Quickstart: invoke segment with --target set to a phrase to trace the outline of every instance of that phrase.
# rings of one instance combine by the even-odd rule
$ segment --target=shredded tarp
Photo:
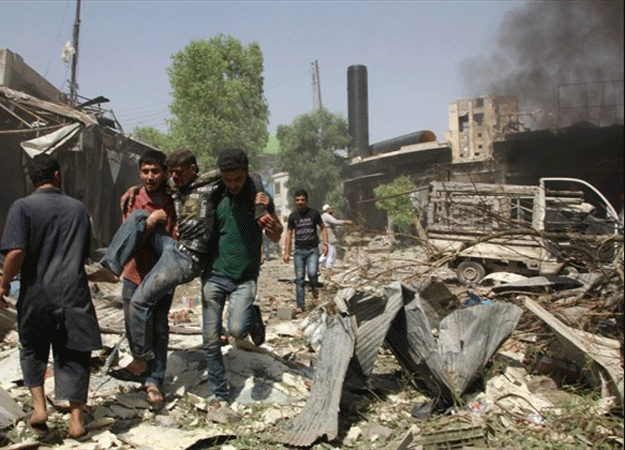
[[[41,153],[51,153],[64,144],[80,131],[82,127],[81,123],[76,122],[65,126],[53,132],[40,137],[25,141],[20,144],[25,152],[32,158]]]

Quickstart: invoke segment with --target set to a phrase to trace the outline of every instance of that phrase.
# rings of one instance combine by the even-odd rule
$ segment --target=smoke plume
[[[520,105],[520,121],[534,129],[570,125],[575,122],[586,121],[603,126],[623,123],[624,12],[622,0],[609,1],[532,1],[505,16],[499,32],[498,48],[492,55],[473,58],[462,63],[460,69],[470,96],[489,95],[516,95]]]

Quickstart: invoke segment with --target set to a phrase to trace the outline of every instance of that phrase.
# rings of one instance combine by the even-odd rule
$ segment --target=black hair
[[[167,171],[167,156],[162,152],[158,150],[153,150],[151,149],[144,152],[141,156],[139,160],[139,168],[146,164],[156,164],[160,165],[163,171]]]
[[[239,148],[232,148],[224,150],[219,154],[217,164],[220,171],[228,172],[237,170],[241,169],[248,170],[249,161],[246,152]]]
[[[298,197],[302,196],[308,199],[308,194],[306,190],[301,188],[295,191],[294,197]]]
[[[51,182],[54,178],[54,173],[58,171],[60,172],[60,165],[57,159],[45,153],[37,155],[28,162],[28,174],[34,186],[38,187],[46,183]]]
[[[189,150],[185,148],[180,148],[169,155],[166,161],[167,167],[178,166],[184,166],[197,165],[197,162],[195,154]]]

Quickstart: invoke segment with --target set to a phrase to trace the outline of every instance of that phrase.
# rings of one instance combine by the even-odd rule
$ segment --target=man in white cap
[[[322,208],[322,219],[324,224],[328,231],[328,237],[329,241],[328,248],[328,252],[325,258],[325,265],[326,269],[331,269],[334,264],[336,253],[335,244],[337,240],[336,231],[336,227],[343,225],[352,225],[353,221],[346,219],[342,220],[338,219],[333,216],[334,211],[331,205],[325,204]]]

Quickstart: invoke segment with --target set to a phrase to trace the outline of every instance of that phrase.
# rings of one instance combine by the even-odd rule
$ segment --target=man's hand
[[[6,309],[9,307],[9,303],[6,301],[5,297],[8,296],[10,289],[5,289],[4,287],[0,287],[0,307]]]
[[[283,227],[280,221],[276,215],[267,213],[259,218],[257,222],[259,225],[265,232],[268,238],[273,242],[278,242],[283,231]]]
[[[254,202],[255,208],[255,218],[263,210],[258,211],[257,205],[262,205],[265,212],[269,204],[269,199],[268,195],[263,192],[258,192],[255,196]],[[270,225],[268,218],[269,214],[267,213],[262,216],[257,218],[257,222],[260,228],[264,230]]]
[[[6,300],[5,297],[9,295],[10,291],[10,284],[11,282],[19,272],[25,257],[25,251],[22,249],[11,249],[5,256],[4,263],[2,269],[2,276],[0,282],[0,307],[4,308],[8,308],[9,304]]]
[[[258,226],[264,231],[271,241],[276,242],[279,240],[283,230],[283,227],[278,217],[274,214],[267,213],[257,219]],[[270,199],[268,195],[263,192],[258,192],[255,197],[255,205],[261,204],[268,207]]]
[[[286,250],[283,254],[283,261],[286,263],[288,263],[290,258],[290,252],[287,253]]]
[[[127,190],[120,198],[120,207],[122,214],[129,208],[133,207],[135,197],[139,192],[141,185],[137,185],[129,188]]]
[[[155,228],[159,223],[165,224],[167,220],[167,215],[164,209],[159,209],[152,212],[149,216],[146,224],[147,228],[151,230]]]

